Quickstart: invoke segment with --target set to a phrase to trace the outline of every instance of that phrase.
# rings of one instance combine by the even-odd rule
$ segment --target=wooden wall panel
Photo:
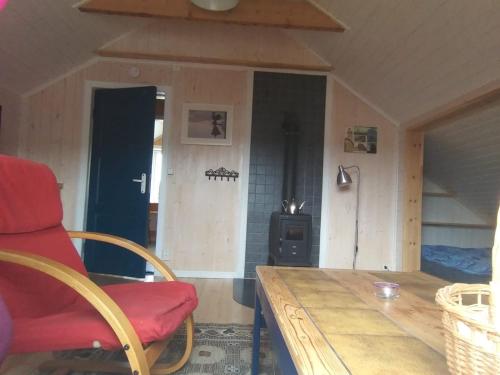
[[[17,153],[18,143],[18,128],[21,121],[21,100],[19,96],[9,91],[0,89],[0,105],[2,108],[0,123],[0,153],[15,155]]]
[[[76,197],[85,185],[81,170],[88,155],[82,144],[84,86],[85,80],[151,85],[164,85],[172,87],[172,122],[168,130],[167,161],[175,173],[167,178],[167,187],[166,254],[172,266],[178,270],[197,271],[210,271],[231,274],[237,271],[239,257],[243,194],[245,190],[240,179],[235,182],[208,181],[204,174],[206,169],[222,166],[242,172],[247,168],[251,102],[248,87],[248,71],[178,66],[166,64],[101,61],[72,74],[26,98],[21,129],[19,146],[21,155],[48,163],[64,186],[62,191],[65,213],[64,223],[69,228],[73,228],[78,214]],[[381,269],[385,264],[393,267],[396,249],[395,239],[397,152],[397,128],[341,84],[334,82],[329,95],[333,111],[327,123],[324,170],[332,173],[325,173],[324,213],[326,220],[324,227],[324,266],[346,268],[351,267],[354,232],[355,190],[340,192],[334,184],[338,163],[359,165],[363,175],[360,215],[360,252],[358,264],[360,268]],[[231,147],[217,147],[186,145],[180,144],[181,107],[184,102],[197,102],[234,105],[234,124],[233,143]],[[379,127],[379,152],[375,156],[343,153],[343,139],[346,126],[375,126]],[[130,66],[138,66],[141,74],[136,78],[129,77]]]
[[[198,68],[177,68],[164,64],[135,64],[108,61],[97,63],[65,77],[25,99],[24,120],[20,129],[19,152],[21,156],[46,163],[53,169],[59,181],[63,183],[62,198],[65,212],[64,223],[68,228],[73,228],[78,221],[77,196],[85,186],[83,166],[89,150],[84,149],[82,136],[83,122],[84,85],[86,80],[149,85],[173,86],[172,111],[173,123],[169,126],[167,155],[168,165],[176,172],[168,178],[167,227],[167,253],[173,267],[177,269],[222,272],[235,272],[238,248],[241,205],[241,181],[234,182],[209,182],[203,174],[206,169],[220,166],[241,171],[248,162],[241,157],[242,143],[250,141],[241,137],[243,131],[250,126],[247,116],[250,104],[246,96],[247,72]],[[234,122],[233,145],[229,147],[189,146],[180,144],[181,111],[183,102],[198,102],[234,105]],[[137,66],[140,70],[140,76],[134,79],[127,74],[131,66]]]
[[[400,153],[403,157],[401,165],[401,174],[400,183],[405,189],[399,193],[402,200],[400,205],[402,256],[401,262],[403,270],[410,271],[420,269],[422,234],[422,197],[424,145],[424,132],[429,147],[426,157],[426,175],[439,184],[453,191],[457,199],[488,222],[492,221],[494,217],[492,210],[496,203],[498,194],[497,184],[499,173],[497,160],[498,150],[496,139],[497,129],[499,85],[496,80],[445,104],[430,112],[407,123],[401,128],[402,142]],[[477,170],[482,170],[484,175],[481,179],[481,194],[477,194],[478,186],[474,179],[470,180],[470,175],[477,177]],[[455,241],[459,238],[455,228],[453,235]],[[489,237],[484,230],[485,237],[483,244],[488,241]],[[457,168],[458,159],[465,159]],[[435,228],[430,229],[435,232]]]
[[[332,66],[311,50],[280,30],[272,28],[250,26],[244,27],[232,25],[179,21],[172,20],[168,22],[161,21],[153,23],[99,49],[97,53],[103,56],[141,58],[145,59],[207,63],[264,67],[286,67],[290,69],[311,70],[332,70]]]
[[[406,130],[404,133],[404,154],[401,155],[405,170],[404,183],[405,188],[402,194],[402,249],[402,271],[413,271],[420,270],[421,256],[422,189],[423,181],[423,157],[424,137],[423,132],[419,131]]]
[[[327,181],[324,201],[328,202],[328,206],[324,207],[328,233],[322,238],[326,238],[326,244],[322,246],[328,254],[322,255],[325,267],[342,268],[351,268],[352,264],[354,244],[357,176],[355,171],[349,171],[354,182],[348,190],[340,191],[336,185],[337,165],[359,165],[361,172],[361,186],[359,218],[359,252],[357,265],[361,269],[382,269],[386,264],[390,269],[395,269],[396,250],[395,235],[396,231],[397,175],[398,148],[397,137],[398,130],[396,126],[365,103],[358,97],[336,81],[333,86],[333,110],[331,121],[326,124],[332,127],[325,132],[330,147],[325,147],[325,177]],[[345,153],[343,149],[343,141],[347,127],[354,126],[378,126],[378,154],[367,154]]]
[[[171,251],[170,261],[175,269],[206,270],[216,270],[220,272],[235,272],[237,264],[240,238],[241,190],[241,178],[235,181],[209,181],[204,174],[207,169],[216,169],[223,166],[227,169],[241,172],[248,167],[249,160],[243,158],[242,148],[250,139],[243,139],[242,135],[250,125],[248,121],[249,100],[246,96],[247,72],[211,71],[200,69],[184,68],[175,73],[173,85],[174,95],[173,108],[175,108],[172,126],[167,136],[168,142],[167,150],[170,167],[174,167],[174,175],[168,178],[168,212],[166,228],[167,248]],[[180,136],[182,113],[178,109],[182,108],[183,103],[233,104],[234,113],[232,146],[185,145],[180,143]]]
[[[422,245],[443,245],[460,247],[465,248],[491,248],[493,243],[494,235],[494,225],[493,221],[486,221],[461,203],[454,195],[447,192],[424,177],[424,185],[423,189],[424,193],[422,203],[422,223],[450,223],[469,224],[474,227],[461,226],[457,227],[445,225],[422,225]],[[491,229],[480,228],[480,226],[486,226],[491,225]],[[426,153],[428,149],[429,144],[426,140]],[[438,191],[440,195],[433,193]]]

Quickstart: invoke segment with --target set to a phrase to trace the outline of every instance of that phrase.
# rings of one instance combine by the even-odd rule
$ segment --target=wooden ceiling
[[[346,30],[340,33],[301,29],[271,29],[260,34],[282,33],[325,61],[325,65],[334,67],[336,77],[351,87],[396,123],[408,123],[450,102],[500,78],[500,1],[441,0],[399,1],[377,0],[307,0],[330,15],[341,24],[346,26]],[[94,52],[114,43],[112,41],[157,22],[172,24],[171,20],[142,17],[130,17],[82,12],[71,6],[76,0],[22,0],[10,2],[0,14],[0,86],[18,94],[23,94],[65,73],[95,56]],[[176,2],[182,0],[154,0],[158,4]],[[105,0],[114,3],[130,3],[132,0]],[[275,3],[279,0],[253,0],[259,2]],[[146,4],[153,0],[133,0],[137,3]],[[250,28],[246,26],[218,24],[223,26]],[[267,37],[261,40],[273,48]],[[192,40],[197,41],[197,33],[192,33]],[[214,23],[198,22],[211,27]],[[251,34],[247,29],[238,34]],[[241,49],[245,49],[246,41],[240,44]],[[294,0],[280,0],[285,3]],[[242,0],[242,4],[251,0]]]
[[[334,67],[336,75],[398,123],[405,123],[436,108],[444,105],[454,99],[500,78],[500,1],[440,0],[311,0],[349,27],[344,33],[324,33],[309,31],[286,31],[314,50]]]
[[[0,12],[0,86],[18,94],[28,91],[64,73],[94,57],[95,49],[127,32],[148,23],[146,19],[118,16],[108,16],[97,14],[83,14],[71,6],[71,1],[63,0],[21,0],[17,1],[9,1],[5,9]]]
[[[219,22],[246,25],[256,25],[303,29],[334,31],[344,31],[344,27],[329,14],[324,12],[306,0],[241,0],[239,4],[230,11],[218,12],[204,10],[192,4],[190,0],[104,0],[88,0],[78,7],[81,11],[124,15],[158,17],[189,20]]]
[[[424,172],[425,176],[442,187],[455,193],[456,198],[488,222],[494,222],[500,197],[500,97],[477,110],[466,113],[459,118],[451,118],[445,121],[442,126],[427,133],[425,139],[425,155]]]

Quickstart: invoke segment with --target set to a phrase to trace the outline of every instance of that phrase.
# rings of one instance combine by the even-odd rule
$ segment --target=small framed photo
[[[369,126],[362,127],[359,126],[355,127],[350,127],[346,129],[346,134],[344,140],[344,152],[355,153],[360,153],[377,154],[377,145],[378,131],[377,127],[367,127]]]
[[[196,103],[185,103],[183,107],[181,142],[183,144],[218,145],[230,146],[232,141],[233,107],[228,105],[198,104]]]

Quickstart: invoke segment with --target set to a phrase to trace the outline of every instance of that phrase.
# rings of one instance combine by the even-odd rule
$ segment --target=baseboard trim
[[[189,278],[202,278],[225,279],[232,279],[237,278],[237,272],[225,272],[211,271],[207,271],[199,270],[201,271],[193,270],[173,270],[174,274],[178,277]]]

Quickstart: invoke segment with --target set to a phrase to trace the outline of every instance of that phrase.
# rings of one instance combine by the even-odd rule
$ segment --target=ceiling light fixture
[[[239,0],[191,0],[192,3],[197,6],[203,9],[211,11],[227,11],[237,6],[239,2]]]

